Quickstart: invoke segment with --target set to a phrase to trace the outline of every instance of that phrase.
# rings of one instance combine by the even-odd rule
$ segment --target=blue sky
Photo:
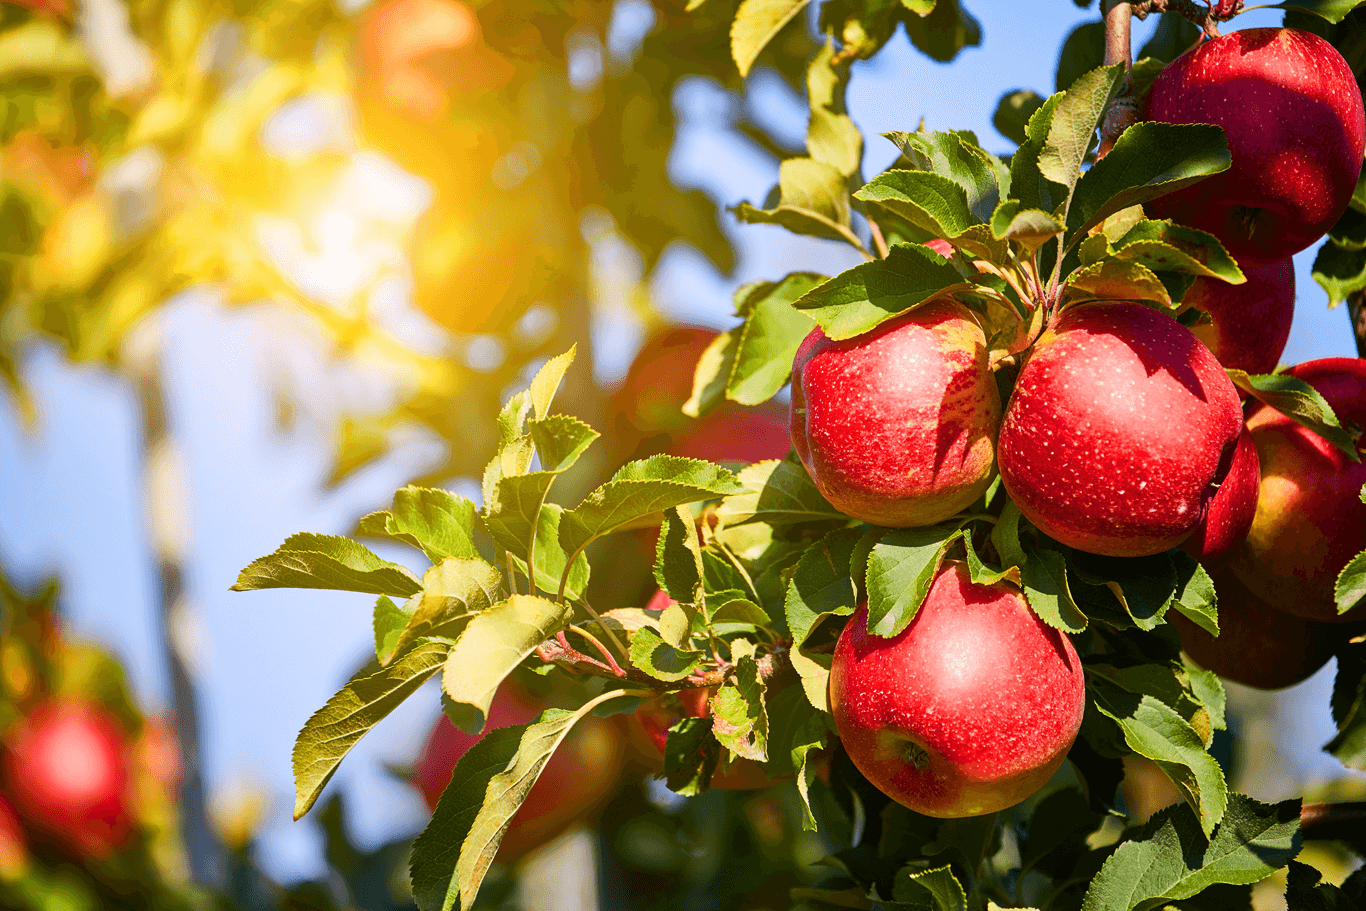
[[[190,618],[183,632],[193,642],[204,703],[205,751],[211,794],[257,789],[269,797],[264,860],[274,874],[291,879],[321,868],[320,844],[311,822],[291,823],[290,751],[297,729],[365,659],[371,647],[370,596],[314,592],[229,593],[238,570],[297,530],[343,533],[359,515],[381,506],[431,456],[430,441],[416,439],[335,489],[325,488],[331,442],[344,402],[386,395],[361,373],[329,364],[323,339],[272,307],[224,309],[207,293],[177,297],[151,328],[168,354],[164,367],[184,478]],[[40,347],[24,362],[24,377],[37,405],[38,426],[26,432],[11,401],[0,397],[0,563],[21,582],[57,572],[64,583],[63,606],[74,630],[109,645],[127,663],[136,692],[150,706],[165,706],[169,690],[155,632],[150,556],[135,398],[123,379],[97,367],[71,367],[55,351]],[[873,61],[856,65],[848,107],[868,138],[864,173],[875,173],[893,159],[893,149],[877,132],[914,129],[923,117],[929,128],[972,129],[987,148],[1005,153],[1011,146],[989,123],[999,96],[1015,87],[1051,92],[1058,45],[1074,25],[1098,15],[1068,2],[989,4],[976,0],[985,43],[944,66],[922,57],[900,35]],[[739,283],[807,268],[831,273],[856,262],[855,255],[836,244],[793,237],[774,227],[737,226],[726,217],[740,254],[735,275],[720,276],[693,249],[677,244],[664,258],[649,283],[656,307],[672,319],[723,327],[731,325],[731,294]],[[676,181],[704,189],[725,205],[762,200],[776,179],[776,166],[731,127],[734,101],[713,83],[694,78],[674,98],[683,123],[670,166]],[[360,743],[331,784],[352,794],[359,840],[370,845],[420,829],[426,818],[419,799],[382,770],[412,758],[439,708],[434,688],[411,700]],[[1353,353],[1346,310],[1327,311],[1324,293],[1308,277],[1313,250],[1296,257],[1299,299],[1286,362]],[[1283,742],[1307,777],[1328,774],[1335,763],[1315,751],[1327,736],[1327,670],[1282,698]],[[748,104],[796,143],[804,136],[805,106],[773,77],[752,77]],[[597,375],[619,376],[639,340],[638,326],[604,320],[594,333],[603,352]],[[308,402],[286,430],[277,426],[277,396],[283,391]],[[1279,23],[1279,12],[1266,9],[1239,18],[1238,27]],[[404,288],[389,288],[401,312]],[[1135,47],[1153,26],[1139,23]]]

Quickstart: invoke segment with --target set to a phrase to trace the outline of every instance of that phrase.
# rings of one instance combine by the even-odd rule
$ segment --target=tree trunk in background
[[[1357,352],[1360,357],[1366,357],[1366,292],[1357,291],[1348,296],[1347,303],[1353,330]]]
[[[216,887],[222,884],[226,868],[222,846],[209,821],[201,756],[199,701],[192,672],[193,657],[189,652],[192,609],[185,595],[183,562],[188,543],[188,492],[180,467],[182,463],[170,433],[159,357],[148,357],[133,372],[142,417],[146,505],[150,535],[157,567],[158,624],[171,683],[172,719],[181,749],[183,774],[178,803],[180,828],[192,879],[201,886]]]

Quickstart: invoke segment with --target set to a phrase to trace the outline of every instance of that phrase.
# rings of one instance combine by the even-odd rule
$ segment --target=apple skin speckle
[[[1104,302],[1076,306],[1064,311],[1037,342],[1020,374],[1003,420],[998,450],[1003,485],[1026,518],[1052,538],[1077,549],[1102,555],[1132,557],[1159,553],[1181,543],[1204,521],[1209,503],[1229,469],[1243,423],[1239,395],[1216,358],[1188,331],[1168,315],[1134,302]]]
[[[956,561],[943,565],[915,619],[898,635],[885,639],[867,633],[867,602],[861,605],[838,639],[830,675],[830,702],[842,743],[857,768],[884,793],[916,812],[935,817],[958,817],[990,813],[1014,805],[1038,790],[1060,765],[1079,730],[1085,706],[1085,686],[1081,662],[1067,636],[1045,624],[1032,613],[1018,590],[1006,582],[990,586],[972,584],[966,566]]]
[[[1277,262],[1311,245],[1327,231],[1345,211],[1362,167],[1366,130],[1361,94],[1350,66],[1330,43],[1311,33],[1291,29],[1253,28],[1227,34],[1197,46],[1170,63],[1155,80],[1142,119],[1176,124],[1213,123],[1225,129],[1232,161],[1228,170],[1144,204],[1150,217],[1167,218],[1215,234],[1239,262]]]
[[[837,508],[855,518],[883,526],[921,526],[937,523],[966,507],[987,488],[995,474],[995,442],[1001,414],[1000,397],[988,364],[984,334],[965,306],[951,299],[927,304],[852,339],[833,341],[818,326],[806,337],[794,360],[790,414],[793,445],[819,490]]]

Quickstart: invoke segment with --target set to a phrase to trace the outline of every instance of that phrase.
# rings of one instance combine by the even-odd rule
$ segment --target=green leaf
[[[1330,242],[1341,249],[1349,251],[1358,251],[1366,249],[1366,215],[1353,208],[1349,208],[1329,231],[1328,236]]]
[[[851,338],[871,330],[887,319],[907,311],[931,299],[966,286],[956,269],[937,253],[917,244],[899,244],[892,246],[886,259],[861,264],[843,272],[803,295],[793,306],[810,313],[829,338],[836,340]]]
[[[1039,548],[1027,541],[1021,541],[1026,560],[1020,566],[1021,579],[1027,603],[1036,615],[1051,627],[1069,633],[1080,633],[1086,629],[1087,619],[1077,605],[1069,589],[1064,555],[1054,550]]]
[[[796,773],[796,782],[802,801],[804,830],[814,832],[818,827],[811,808],[809,789],[816,776],[816,767],[811,754],[824,748],[828,737],[827,727],[821,715],[815,711],[803,694],[798,694],[798,701],[812,710],[791,739],[790,759]]]
[[[866,533],[858,529],[840,529],[830,533],[806,550],[798,562],[788,586],[785,604],[786,615],[793,642],[789,657],[802,680],[803,687],[812,705],[821,711],[829,712],[826,684],[830,666],[830,655],[810,653],[805,650],[806,639],[828,617],[852,615],[857,603],[857,595],[851,575],[851,556]]]
[[[1328,295],[1330,308],[1342,303],[1353,293],[1366,288],[1366,251],[1346,251],[1331,242],[1321,245],[1312,268],[1312,275]]]
[[[745,77],[763,49],[806,5],[809,0],[744,0],[736,11],[730,34],[731,53],[741,76]]]
[[[293,763],[296,791],[294,818],[299,819],[309,810],[347,753],[368,731],[421,686],[445,661],[448,645],[430,641],[411,651],[387,668],[376,669],[368,667],[359,672],[320,709],[310,717],[299,734],[293,750]]]
[[[1065,303],[1078,303],[1090,300],[1116,300],[1149,301],[1169,309],[1173,303],[1164,284],[1151,270],[1139,263],[1116,258],[1108,258],[1077,269],[1068,276],[1064,292]]]
[[[1180,713],[1152,695],[1130,693],[1099,677],[1089,676],[1087,684],[1088,693],[1098,711],[1118,724],[1130,749],[1156,763],[1199,813],[1200,825],[1207,836],[1224,817],[1228,796],[1222,772],[1216,760],[1206,751],[1204,740]]]
[[[703,572],[702,555],[694,518],[686,504],[666,509],[662,526],[656,545],[656,558],[654,566],[654,576],[661,589],[680,604],[692,604],[701,600]]]
[[[1197,668],[1187,665],[1184,670],[1189,682],[1192,695],[1208,714],[1212,728],[1216,730],[1226,730],[1226,691],[1220,678],[1214,672]]]
[[[416,604],[411,614],[407,615],[404,627],[394,642],[392,650],[379,655],[380,662],[385,665],[424,638],[435,637],[451,640],[459,636],[472,616],[489,608],[499,600],[500,571],[482,560],[449,558],[427,571],[423,578],[423,591],[415,600]]]
[[[1220,279],[1235,285],[1246,281],[1245,276],[1219,240],[1209,233],[1164,220],[1151,220],[1143,219],[1134,224],[1114,243],[1116,257],[1141,263],[1156,271],[1173,271]]]
[[[1140,122],[1126,128],[1107,155],[1091,167],[1077,182],[1067,221],[1068,230],[1083,232],[1115,212],[1146,202],[1190,185],[1210,175],[1227,170],[1231,161],[1222,128],[1207,124],[1171,124],[1155,122]],[[1098,97],[1100,88],[1097,84],[1094,97]]]
[[[1159,626],[1178,589],[1177,572],[1171,556],[1166,553],[1136,558],[1120,558],[1100,556],[1079,551],[1070,551],[1066,557],[1070,580],[1083,584],[1074,588],[1082,601],[1095,600],[1108,607],[1117,602],[1118,606],[1138,628],[1147,631]],[[1103,589],[1103,592],[1088,591],[1084,586]]]
[[[666,742],[663,765],[667,788],[683,796],[695,796],[707,790],[719,759],[721,747],[713,733],[711,718],[684,717],[670,728]]]
[[[812,158],[830,165],[847,178],[858,171],[862,160],[863,144],[862,135],[846,111],[845,98],[849,69],[848,63],[832,65],[835,54],[833,35],[827,35],[825,45],[812,59],[805,75],[810,113],[807,135],[807,149]]]
[[[630,658],[632,665],[656,679],[666,682],[676,682],[687,677],[696,669],[705,656],[703,652],[692,650],[682,650],[665,641],[656,631],[648,627],[642,627],[630,635]]]
[[[541,643],[566,626],[571,620],[571,608],[540,597],[525,595],[515,595],[477,615],[470,620],[449,653],[443,674],[443,689],[449,698],[448,713],[455,724],[467,733],[478,733],[483,730],[491,702],[502,681]]]
[[[833,166],[809,157],[784,160],[779,167],[779,186],[781,193],[778,207],[771,210],[761,210],[743,202],[732,209],[740,221],[750,223],[778,224],[795,233],[844,241],[860,249],[863,245],[851,229],[851,214],[846,178]]]
[[[1024,208],[1055,212],[1066,197],[1067,189],[1045,179],[1038,166],[1040,156],[1049,133],[1054,115],[1064,96],[1061,92],[1048,97],[1034,112],[1027,122],[1025,140],[1011,157],[1011,196],[1019,200]]]
[[[555,592],[568,564],[568,556],[559,542],[559,526],[564,510],[558,504],[546,503],[542,507],[536,538],[535,562],[536,584],[542,592]],[[565,587],[565,596],[571,600],[579,600],[589,586],[590,568],[586,555],[581,552],[575,559],[573,567],[568,575]],[[526,563],[521,557],[513,555],[513,563],[516,570],[526,577]]]
[[[1018,144],[1026,142],[1026,126],[1030,118],[1044,103],[1043,97],[1031,90],[1018,89],[1004,94],[998,102],[992,121],[994,127],[1005,137]]]
[[[599,487],[577,506],[563,514],[560,521],[559,540],[566,553],[576,555],[592,541],[658,511],[702,499],[746,492],[745,488],[730,471],[708,462],[666,455],[658,455],[626,464],[605,484]]]
[[[395,492],[392,509],[372,514],[364,519],[359,527],[362,532],[396,539],[420,548],[434,564],[448,557],[474,558],[479,556],[473,539],[476,511],[474,502],[444,490],[409,486]]]
[[[981,43],[981,29],[975,18],[968,13],[957,0],[937,0],[931,11],[921,17],[903,19],[907,33],[915,47],[933,59],[942,63],[952,60],[964,47],[977,46]]]
[[[359,543],[338,536],[301,533],[290,536],[274,554],[259,558],[243,569],[231,591],[242,591],[277,588],[325,589],[409,597],[421,591],[421,583],[414,574],[403,566],[385,561]]]
[[[1299,822],[1300,801],[1296,799],[1269,806],[1234,792],[1230,797],[1228,812],[1214,836],[1207,842],[1189,808],[1179,804],[1160,811],[1133,839],[1122,843],[1093,879],[1084,899],[1082,911],[1142,911],[1194,896],[1207,887],[1220,883],[1245,884],[1256,883],[1288,863],[1300,851]]]
[[[733,365],[725,391],[726,398],[751,407],[769,400],[787,384],[797,350],[815,325],[811,316],[792,307],[796,300],[827,279],[813,273],[794,273],[779,282],[764,282],[748,294],[748,317],[741,328]]]
[[[1021,584],[1017,565],[998,570],[993,569],[980,559],[972,542],[972,535],[965,532],[962,538],[965,547],[966,557],[970,578],[974,584],[987,586],[994,585],[1005,579],[1009,579],[1017,585]]]
[[[1124,64],[1094,69],[1080,77],[1065,91],[1052,116],[1047,136],[1039,153],[1037,164],[1039,172],[1044,178],[1065,187],[1069,200],[1081,174],[1081,168],[1103,114],[1122,83]]]
[[[1217,594],[1212,580],[1202,564],[1183,552],[1173,550],[1170,554],[1177,576],[1177,587],[1173,606],[1188,619],[1216,637],[1220,634],[1217,611]]]
[[[727,386],[733,371],[743,329],[742,325],[720,334],[713,339],[700,357],[695,369],[691,395],[681,408],[685,415],[696,418],[710,413],[725,400]]]
[[[1347,767],[1366,771],[1366,643],[1353,642],[1339,650],[1337,657],[1337,671],[1331,703],[1332,716],[1338,727],[1337,734],[1323,749],[1343,762]]]
[[[420,911],[446,911],[453,908],[471,909],[508,825],[553,754],[576,724],[607,700],[633,694],[618,689],[600,695],[576,711],[547,709],[535,723],[492,730],[473,745],[458,762],[451,782],[439,800],[430,823],[413,844],[411,867],[413,895]]]
[[[848,517],[830,505],[820,493],[799,460],[791,455],[786,459],[760,462],[739,471],[739,482],[752,492],[725,497],[717,511],[728,527],[746,522],[759,521],[774,525],[785,525],[815,521],[847,521]]]
[[[1286,898],[1288,907],[1297,911],[1358,911],[1358,905],[1341,889],[1329,883],[1321,882],[1323,873],[1307,864],[1291,860],[1288,867]]]
[[[1286,0],[1286,2],[1269,4],[1270,6],[1291,10],[1297,10],[1314,14],[1334,24],[1340,23],[1350,12],[1360,4],[1363,0]]]
[[[1031,249],[1036,249],[1048,240],[1062,233],[1064,227],[1050,214],[1040,209],[1027,209],[1017,200],[1011,199],[1002,201],[989,218],[993,238],[1019,241]]]
[[[561,473],[574,465],[589,445],[600,436],[592,427],[574,417],[561,414],[556,414],[528,422],[528,431],[541,462],[542,470],[549,473]]]
[[[381,595],[377,600],[373,614],[373,624],[376,654],[378,659],[382,660],[383,656],[393,654],[400,635],[407,624],[409,615],[386,596]]]
[[[529,387],[529,397],[537,419],[544,420],[549,414],[549,409],[567,371],[575,358],[577,345],[573,345],[569,350],[558,356],[550,359],[538,370]]]
[[[759,675],[757,663],[752,656],[745,655],[736,662],[733,676],[722,685],[711,701],[713,720],[713,734],[720,744],[738,756],[761,762],[768,760],[768,744],[769,722],[764,703],[765,685]]]
[[[1058,63],[1055,72],[1055,90],[1061,92],[1071,87],[1083,74],[1104,64],[1104,23],[1100,20],[1079,23],[1065,38],[1058,55]]]
[[[963,189],[968,207],[978,222],[987,222],[997,205],[1009,192],[1010,171],[998,158],[980,147],[974,134],[968,131],[892,132],[882,134],[896,145],[907,159],[920,171],[930,172],[947,177]]]
[[[1335,599],[1339,614],[1344,614],[1359,604],[1366,595],[1366,550],[1356,555],[1340,572],[1335,583]]]
[[[986,220],[975,214],[969,206],[968,197],[962,186],[945,176],[927,171],[889,170],[876,177],[854,193],[855,199],[880,205],[934,237],[952,238],[966,232],[969,228]]]
[[[1228,376],[1237,386],[1268,406],[1291,418],[1338,448],[1354,462],[1360,462],[1355,440],[1342,426],[1331,407],[1311,385],[1299,379],[1283,374],[1256,375],[1250,376],[1242,370],[1227,369]]]
[[[868,595],[868,631],[876,636],[891,637],[903,631],[913,620],[930,589],[931,584],[938,573],[948,547],[963,535],[957,522],[927,527],[896,529],[887,533],[873,546],[868,558],[866,583]]]
[[[899,873],[893,883],[893,897],[895,901],[911,903],[923,902],[927,892],[930,899],[928,907],[934,911],[967,911],[967,896],[961,884],[954,875],[949,864],[941,867],[917,871],[912,868]]]

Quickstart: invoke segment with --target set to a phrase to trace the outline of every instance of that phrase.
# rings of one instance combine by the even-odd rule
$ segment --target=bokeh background
[[[712,0],[691,14],[672,2],[347,0],[28,0],[0,11],[0,241],[6,296],[0,324],[0,570],[20,590],[59,580],[58,605],[70,634],[99,642],[124,663],[137,701],[196,736],[209,819],[253,828],[255,861],[279,883],[319,877],[327,867],[319,821],[293,822],[290,753],[296,731],[373,650],[369,597],[328,592],[228,592],[240,569],[297,530],[343,534],[409,481],[446,487],[475,499],[496,407],[548,357],[578,341],[580,354],[564,392],[569,408],[609,434],[589,485],[631,452],[661,447],[669,422],[633,421],[619,391],[640,348],[672,323],[728,329],[735,289],[799,269],[833,273],[857,262],[849,247],[737,222],[725,207],[768,197],[782,156],[800,152],[807,122],[800,68],[818,33],[814,6],[742,82],[724,50],[731,5]],[[1070,2],[978,3],[979,36],[948,62],[932,60],[899,31],[874,59],[854,63],[847,108],[866,137],[863,173],[876,174],[896,157],[886,130],[971,129],[992,152],[1014,148],[991,124],[998,99],[1013,88],[1052,92],[1061,42],[1099,12]],[[1229,687],[1246,748],[1239,790],[1270,800],[1353,777],[1318,748],[1330,738],[1331,664],[1302,685],[1271,695]],[[416,834],[427,821],[426,804],[392,770],[412,763],[440,710],[434,686],[387,718],[352,753],[329,788],[348,797],[348,835],[364,849]],[[1298,301],[1286,362],[1355,353],[1346,309],[1331,310],[1308,272],[1314,249],[1296,256]],[[679,377],[643,371],[631,396],[668,388]],[[1241,16],[1236,27],[1280,23],[1279,10]],[[1137,47],[1157,26],[1136,22]]]

